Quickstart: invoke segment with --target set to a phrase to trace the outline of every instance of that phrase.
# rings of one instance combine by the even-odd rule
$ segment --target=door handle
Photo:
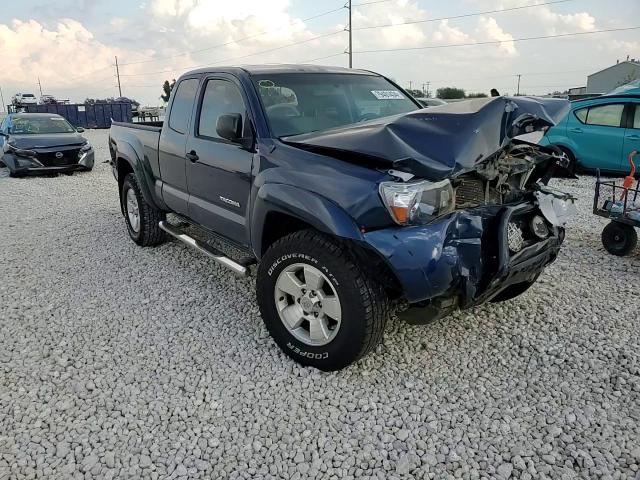
[[[625,138],[632,140],[640,140],[640,135],[633,134],[628,136]]]
[[[572,128],[571,127],[570,132],[575,133],[583,133],[583,130],[580,128]]]
[[[186,154],[186,158],[192,162],[196,163],[199,159],[198,155],[197,154],[194,150],[192,150]]]

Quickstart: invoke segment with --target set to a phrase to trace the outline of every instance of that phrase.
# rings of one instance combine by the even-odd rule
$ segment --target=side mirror
[[[78,133],[82,133],[86,130],[82,127],[77,127],[76,130]]]
[[[232,114],[224,114],[218,117],[216,125],[216,132],[220,137],[235,143],[240,143],[242,139],[242,116],[238,113],[234,113]]]

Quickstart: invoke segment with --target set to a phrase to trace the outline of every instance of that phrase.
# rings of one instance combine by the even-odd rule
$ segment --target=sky
[[[44,93],[79,103],[86,98],[119,97],[114,62],[118,56],[122,94],[146,105],[160,105],[161,83],[196,67],[272,63],[306,63],[347,66],[348,13],[343,0],[24,0],[6,3],[0,11],[0,83],[5,105],[16,92],[40,94],[38,78]],[[640,29],[620,31],[625,28],[640,27],[640,0],[353,0],[353,67],[377,71],[408,87],[432,91],[447,86],[463,88],[468,92],[486,92],[495,87],[502,93],[515,93],[520,74],[520,93],[539,94],[585,85],[587,75],[627,58],[640,58]],[[562,37],[525,40],[558,35]]]

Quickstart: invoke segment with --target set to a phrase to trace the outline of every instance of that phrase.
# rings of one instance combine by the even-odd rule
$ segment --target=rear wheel
[[[166,236],[164,231],[160,229],[159,222],[165,219],[165,213],[146,203],[143,196],[136,177],[132,174],[127,174],[122,185],[121,198],[122,206],[129,234],[133,241],[141,246],[152,246],[160,244],[165,240]]]
[[[618,256],[624,256],[628,255],[634,250],[637,245],[638,239],[637,234],[634,227],[618,222],[610,222],[604,229],[602,233],[602,243],[606,250],[611,254]]]
[[[364,274],[346,248],[332,238],[312,230],[304,230],[289,235],[279,240],[268,249],[259,265],[256,284],[259,307],[265,324],[271,335],[282,350],[299,363],[328,371],[344,368],[370,352],[381,340],[388,315],[388,303],[386,295],[381,286]]]
[[[572,151],[568,148],[566,147],[560,146],[558,147],[565,155],[566,153],[568,160],[569,158],[569,165],[566,170],[570,175],[575,175],[578,169],[577,160],[575,156]]]

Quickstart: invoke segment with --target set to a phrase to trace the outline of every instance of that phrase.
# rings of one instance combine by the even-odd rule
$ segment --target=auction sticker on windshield
[[[396,90],[372,90],[371,92],[377,99],[382,100],[401,100],[405,98],[402,93]]]

